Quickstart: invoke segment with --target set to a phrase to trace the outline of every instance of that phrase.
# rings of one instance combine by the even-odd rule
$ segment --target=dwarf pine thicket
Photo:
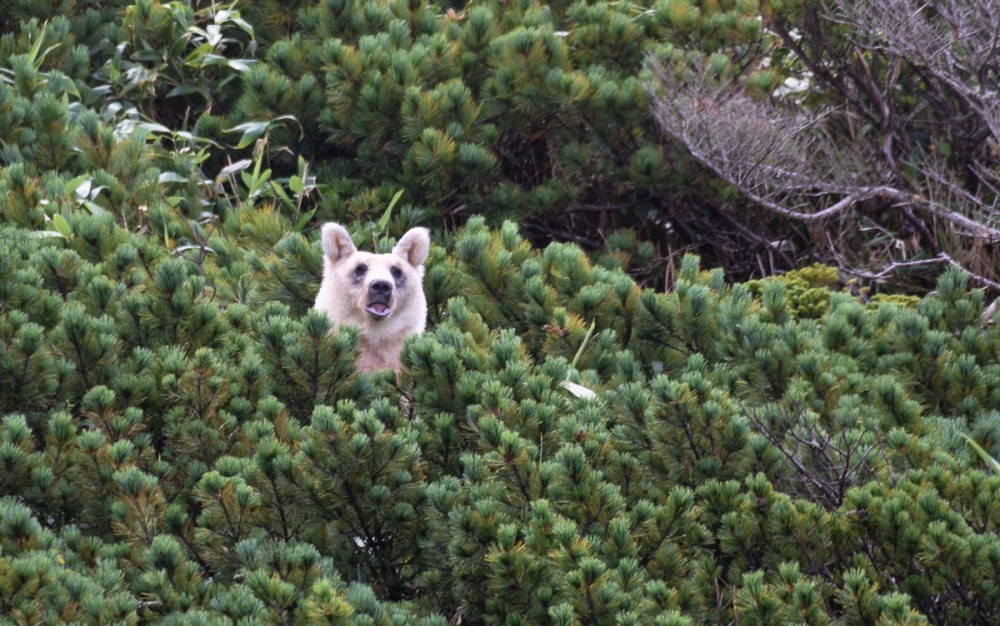
[[[0,9],[0,623],[267,624],[993,624],[1000,618],[1000,337],[989,295],[961,268],[914,264],[915,283],[849,282],[839,269],[804,258],[792,272],[745,282],[711,265],[739,243],[732,217],[716,209],[734,193],[657,135],[643,82],[643,59],[743,64],[748,87],[782,79],[796,59],[761,27],[770,12],[791,20],[812,3],[541,3],[519,0],[462,6],[414,1],[309,0],[218,5],[195,1],[113,0],[70,3],[13,0]],[[428,331],[405,344],[402,373],[355,371],[359,335],[311,309],[323,270],[317,223],[352,222],[384,253],[413,225],[431,226],[435,241],[426,264]],[[718,223],[706,260],[675,254],[675,239]],[[901,288],[933,279],[930,290],[910,296]]]

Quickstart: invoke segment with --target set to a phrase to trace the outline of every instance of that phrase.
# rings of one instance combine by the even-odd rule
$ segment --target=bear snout
[[[393,289],[392,283],[384,280],[376,280],[371,282],[368,288],[368,303],[365,310],[375,318],[383,318],[388,316],[392,312],[390,307]]]
[[[368,290],[370,298],[375,299],[379,299],[383,298],[387,300],[392,296],[392,285],[390,282],[382,280],[376,280],[371,283]]]

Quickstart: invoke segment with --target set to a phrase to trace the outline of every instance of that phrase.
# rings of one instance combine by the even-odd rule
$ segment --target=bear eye
[[[402,274],[402,270],[397,266],[393,266],[389,269],[394,279],[398,279],[401,278]]]
[[[367,265],[363,264],[358,264],[355,268],[353,273],[355,278],[359,279],[363,277],[367,271]]]

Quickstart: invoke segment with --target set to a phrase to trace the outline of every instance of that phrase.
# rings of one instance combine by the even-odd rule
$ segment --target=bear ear
[[[355,253],[357,249],[346,229],[340,225],[332,222],[322,225],[322,245],[325,256],[329,258],[334,264],[338,263]]]
[[[427,257],[429,253],[430,243],[430,237],[428,229],[421,227],[416,227],[406,232],[393,249],[394,254],[404,259],[412,266],[417,267],[421,265]]]

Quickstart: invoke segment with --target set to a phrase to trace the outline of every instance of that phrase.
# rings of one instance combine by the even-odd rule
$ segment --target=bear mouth
[[[381,319],[387,317],[391,314],[391,308],[385,302],[370,302],[364,309],[372,316],[377,319]]]

